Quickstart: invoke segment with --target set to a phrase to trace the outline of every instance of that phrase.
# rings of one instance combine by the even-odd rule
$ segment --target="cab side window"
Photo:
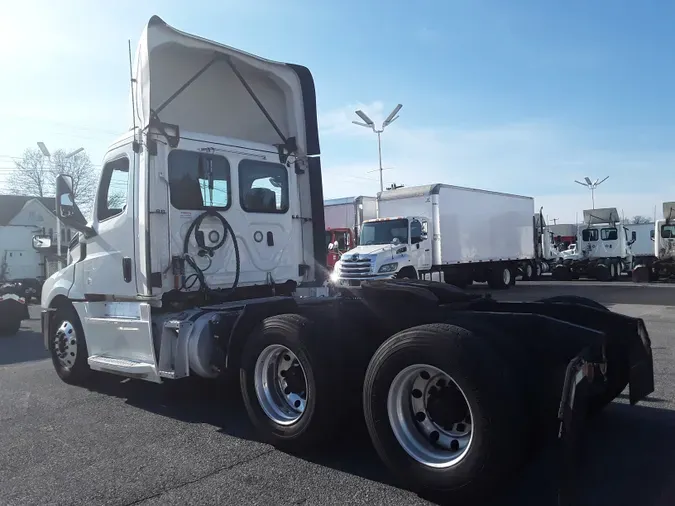
[[[98,220],[103,221],[123,213],[126,208],[129,192],[128,188],[129,178],[129,158],[123,157],[106,163],[103,168],[98,197],[97,212]]]
[[[410,227],[411,227],[410,238],[411,236],[411,244],[415,244],[422,241],[422,225],[420,221],[415,219],[416,220],[412,220]]]

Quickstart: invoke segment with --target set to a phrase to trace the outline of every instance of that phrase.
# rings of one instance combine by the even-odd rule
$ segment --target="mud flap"
[[[629,392],[630,404],[633,405],[645,398],[650,394],[654,392],[655,387],[654,382],[653,357],[651,347],[651,342],[643,320],[637,318],[637,334],[638,338],[631,339],[628,348],[630,369],[629,378]]]
[[[576,482],[579,457],[579,437],[583,430],[587,416],[588,399],[591,393],[594,370],[594,364],[585,361],[581,356],[577,356],[568,364],[558,416],[560,423],[558,437],[559,463],[560,467],[559,472],[558,506],[570,506],[578,504]]]

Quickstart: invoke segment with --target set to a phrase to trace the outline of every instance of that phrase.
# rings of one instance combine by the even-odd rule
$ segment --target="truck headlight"
[[[385,273],[394,272],[396,271],[398,267],[398,263],[390,263],[382,265],[379,269],[377,273]]]

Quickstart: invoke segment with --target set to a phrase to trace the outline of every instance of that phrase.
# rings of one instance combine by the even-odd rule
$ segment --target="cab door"
[[[138,168],[137,155],[131,150],[131,143],[110,150],[105,157],[97,196],[94,204],[92,228],[97,232],[93,237],[87,238],[81,236],[81,245],[85,250],[83,257],[76,261],[76,283],[85,297],[103,295],[123,299],[134,299],[138,292],[135,264],[138,232],[135,218],[136,208],[135,191],[133,181]]]
[[[411,257],[414,259],[413,264],[418,271],[425,271],[430,269],[432,265],[431,258],[431,245],[428,236],[428,220],[421,218],[416,218],[411,220],[410,228],[411,248]]]

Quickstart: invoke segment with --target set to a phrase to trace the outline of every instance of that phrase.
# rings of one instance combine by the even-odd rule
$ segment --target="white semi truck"
[[[469,294],[447,284],[414,280],[377,281],[327,294],[324,283],[326,250],[321,168],[314,81],[307,67],[270,61],[175,29],[153,16],[140,37],[132,83],[133,127],[111,144],[105,156],[91,222],[86,223],[75,215],[71,178],[62,175],[57,178],[57,212],[63,223],[81,232],[71,251],[73,261],[46,281],[42,293],[42,332],[57,375],[67,383],[85,385],[100,371],[157,383],[195,376],[238,380],[248,416],[263,438],[277,446],[297,452],[333,439],[348,421],[364,417],[371,438],[381,460],[409,486],[453,500],[479,501],[515,473],[547,425],[563,443],[573,441],[581,419],[605,406],[629,384],[633,404],[655,389],[649,336],[642,319],[620,315],[587,298],[560,297],[529,303],[508,303]],[[490,241],[511,245],[513,262],[531,251],[531,200],[504,198],[523,203],[501,209],[502,217],[488,209],[471,223],[492,230],[522,222],[522,237],[483,240],[454,258],[485,260]],[[426,229],[433,242],[437,233],[467,234],[460,220],[444,230]]]
[[[551,272],[562,256],[554,239],[554,233],[547,225],[543,215],[543,208],[534,216],[535,242],[536,260],[534,273],[529,270],[527,265],[523,271],[523,280],[529,279],[534,280],[538,279],[541,274]]]
[[[446,282],[462,288],[473,281],[486,282],[493,288],[507,288],[514,283],[516,275],[527,265],[531,274],[536,265],[534,247],[533,198],[441,184],[401,188],[379,193],[380,218],[364,222],[361,229],[358,246],[342,256],[333,272],[332,281],[343,286],[358,286],[364,281],[378,279],[418,279],[434,272],[442,273]]]
[[[675,275],[675,202],[666,202],[662,203],[663,218],[655,221],[650,234],[652,245],[652,257],[643,258],[640,262],[636,262],[632,277],[634,282],[643,282],[656,281],[660,279],[672,279]]]
[[[572,256],[566,256],[553,268],[553,278],[559,280],[577,279],[581,277],[593,278],[602,281],[610,281],[618,279],[622,273],[631,272],[633,265],[633,255],[630,247],[636,240],[635,230],[629,234],[628,228],[623,225],[616,208],[599,208],[583,211],[584,225],[579,228],[577,239],[576,253]]]

